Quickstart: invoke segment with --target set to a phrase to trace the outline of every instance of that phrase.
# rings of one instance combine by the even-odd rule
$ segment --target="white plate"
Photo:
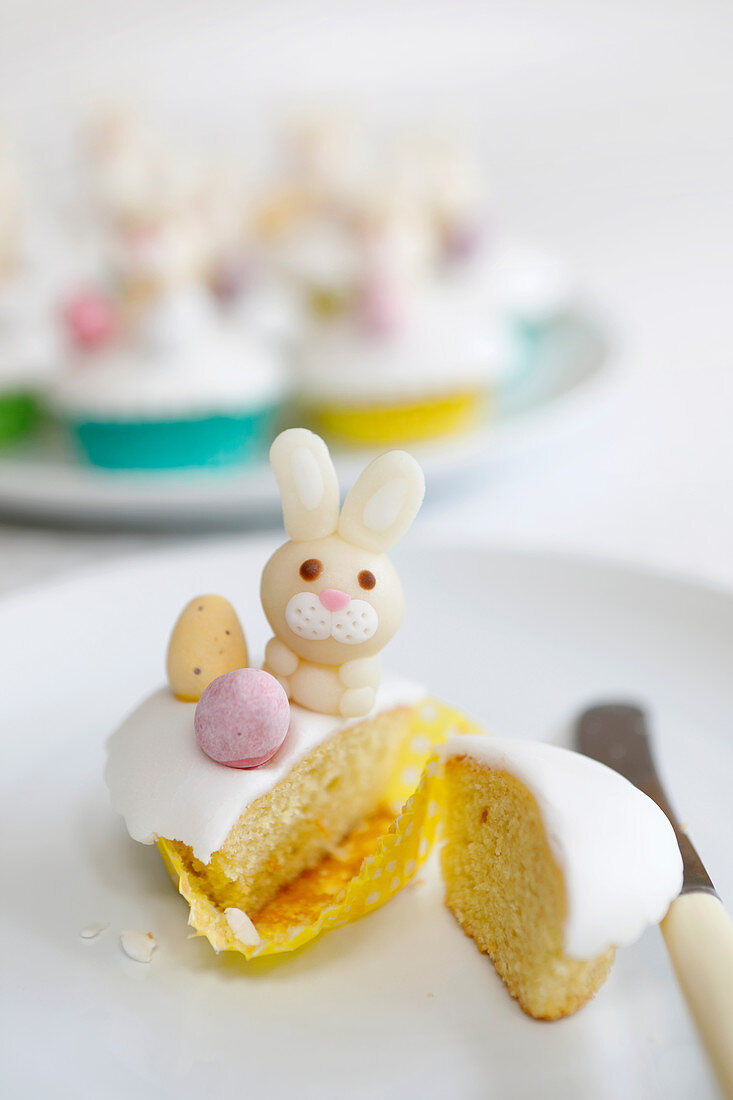
[[[50,430],[41,437],[6,452],[0,459],[0,514],[90,523],[155,527],[244,527],[277,519],[280,505],[275,483],[266,462],[231,472],[226,471],[165,473],[104,471],[79,463],[60,433]],[[449,479],[459,485],[465,480],[465,468],[477,463],[498,462],[511,454],[544,442],[597,402],[598,392],[612,375],[605,332],[582,312],[558,320],[539,342],[537,367],[531,379],[512,394],[493,423],[459,439],[411,448],[436,488]],[[334,452],[343,486],[352,483],[370,453]]]
[[[259,571],[269,546],[233,540],[219,546],[151,556],[8,599],[1,606],[4,776],[0,825],[4,895],[0,933],[2,985],[0,1091],[11,1096],[136,1097],[461,1097],[668,1098],[714,1096],[714,1086],[681,1000],[658,929],[650,929],[635,946],[620,951],[610,979],[591,1004],[567,1021],[543,1025],[523,1016],[492,969],[444,908],[436,867],[377,913],[290,956],[247,964],[188,937],[185,906],[172,887],[156,850],[133,843],[110,808],[101,777],[104,734],[161,678],[166,635],[181,604],[198,591],[223,591],[236,601],[254,648],[266,637],[257,595]],[[658,752],[671,793],[724,897],[733,898],[731,834],[733,596],[669,579],[593,563],[488,550],[415,546],[398,556],[409,599],[407,621],[391,648],[390,663],[504,734],[564,741],[580,707],[608,697],[641,698],[652,712]],[[160,944],[149,966],[123,957],[117,937],[124,927],[153,932]],[[82,942],[78,932],[95,920],[111,924],[96,941]]]

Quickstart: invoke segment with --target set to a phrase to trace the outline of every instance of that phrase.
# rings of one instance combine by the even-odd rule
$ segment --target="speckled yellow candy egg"
[[[182,611],[172,632],[167,653],[167,675],[170,688],[177,698],[186,701],[198,701],[207,686],[217,677],[248,665],[246,641],[237,615],[229,601],[218,595],[202,595],[191,600]]]

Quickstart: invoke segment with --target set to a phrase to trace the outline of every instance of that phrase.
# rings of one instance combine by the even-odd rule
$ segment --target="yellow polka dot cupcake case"
[[[436,701],[428,700],[412,711],[409,726],[382,809],[353,830],[337,848],[323,856],[318,866],[302,874],[259,911],[254,920],[255,937],[244,943],[231,923],[231,913],[213,903],[190,870],[177,845],[162,840],[157,843],[180,893],[190,905],[189,923],[218,950],[234,950],[249,958],[286,952],[300,948],[323,933],[359,919],[383,905],[412,880],[429,855],[438,836],[441,817],[442,783],[438,762],[431,750],[441,744],[449,732],[474,732],[478,729],[460,714]]]
[[[439,781],[432,755],[449,730],[466,729],[467,721],[446,705],[427,699],[423,687],[380,669],[379,652],[400,627],[404,601],[400,580],[386,553],[409,527],[423,500],[424,480],[419,466],[406,452],[390,451],[367,466],[341,505],[335,471],[323,440],[302,428],[283,432],[272,446],[271,460],[281,493],[288,540],[269,560],[262,575],[261,598],[273,635],[266,648],[264,669],[250,667],[245,636],[233,606],[221,596],[205,595],[190,600],[172,631],[167,660],[168,684],[146,699],[109,739],[105,774],[115,809],[122,814],[133,839],[157,845],[190,910],[189,923],[218,950],[235,950],[248,957],[294,950],[323,932],[364,916],[390,899],[412,877],[428,855],[439,826]]]

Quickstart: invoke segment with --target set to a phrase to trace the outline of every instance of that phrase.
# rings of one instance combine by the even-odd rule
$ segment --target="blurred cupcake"
[[[489,414],[494,380],[501,362],[497,320],[484,288],[459,276],[447,252],[446,235],[450,229],[446,205],[427,201],[434,197],[419,172],[414,183],[402,170],[369,180],[361,193],[352,192],[350,208],[344,206],[332,220],[330,236],[312,225],[311,273],[317,269],[312,256],[323,258],[323,246],[329,244],[332,297],[339,288],[335,309],[310,308],[309,322],[297,356],[297,385],[299,398],[316,426],[346,442],[378,445],[426,440],[468,431],[482,423]],[[333,246],[334,224],[338,229],[339,250]]]
[[[296,296],[276,270],[268,243],[262,237],[258,223],[260,211],[259,197],[251,181],[246,186],[231,166],[219,166],[208,172],[202,183],[198,204],[207,228],[208,244],[204,278],[222,313],[235,325],[242,325],[246,333],[253,333],[284,355],[290,350],[300,327],[300,309]]]
[[[343,315],[351,309],[360,276],[360,259],[358,241],[355,237],[355,218],[368,175],[368,164],[362,131],[344,116],[330,113],[300,119],[288,128],[282,146],[278,178],[268,187],[260,207],[257,225],[258,235],[269,261],[279,280],[300,303],[301,321],[310,317],[329,319]]]
[[[76,331],[76,351],[72,365],[52,392],[51,401],[56,415],[69,427],[80,449],[92,464],[111,469],[164,469],[226,466],[246,462],[263,454],[276,432],[284,395],[283,377],[277,362],[261,342],[222,320],[209,296],[202,288],[173,289],[148,306],[129,329],[121,331],[113,306],[92,295],[74,301],[66,314]]]
[[[479,426],[490,413],[492,383],[500,368],[502,349],[497,326],[467,302],[441,288],[424,288],[412,296],[402,295],[395,286],[375,280],[365,284],[355,312],[313,332],[305,339],[299,362],[298,394],[312,421],[328,433],[344,442],[377,445],[421,441],[466,432]]]
[[[51,324],[48,301],[27,249],[27,227],[21,200],[22,186],[16,159],[5,141],[0,140],[0,446],[27,435],[39,421],[39,392],[54,364],[54,332]]]
[[[216,286],[217,265],[226,254],[236,255],[240,245],[238,197],[229,177],[172,148],[125,115],[114,115],[98,124],[91,146],[91,208],[99,254],[99,273],[106,292],[81,293],[67,302],[64,313],[69,339],[69,367],[51,394],[52,409],[70,428],[82,452],[94,465],[119,469],[163,469],[233,465],[260,456],[274,436],[286,389],[278,355],[252,325],[248,327],[224,307],[237,287]]]
[[[40,395],[53,364],[53,333],[37,290],[31,285],[26,285],[22,276],[16,274],[13,278],[0,279],[0,446],[26,436],[36,427],[40,419]]]

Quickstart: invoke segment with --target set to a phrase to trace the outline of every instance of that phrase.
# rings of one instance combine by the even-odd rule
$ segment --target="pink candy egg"
[[[226,673],[213,680],[203,693],[196,707],[194,725],[197,742],[203,751],[216,762],[235,768],[255,768],[269,761],[284,743],[290,720],[290,707],[286,692],[275,678],[265,671],[249,668],[245,668]]]
[[[358,315],[363,329],[370,335],[380,337],[389,336],[399,329],[404,319],[404,305],[400,289],[387,278],[374,277],[366,282],[362,288],[358,298]]]
[[[245,292],[253,281],[254,273],[252,262],[242,254],[227,257],[219,262],[212,273],[211,286],[214,295],[225,304],[233,301]]]
[[[462,224],[455,224],[447,231],[444,244],[447,257],[452,260],[466,260],[475,255],[483,242],[483,233],[482,228],[478,223],[467,222]]]
[[[70,338],[74,345],[81,350],[93,350],[102,346],[115,335],[119,325],[119,320],[115,304],[99,292],[89,290],[78,294],[64,304],[63,315]]]

